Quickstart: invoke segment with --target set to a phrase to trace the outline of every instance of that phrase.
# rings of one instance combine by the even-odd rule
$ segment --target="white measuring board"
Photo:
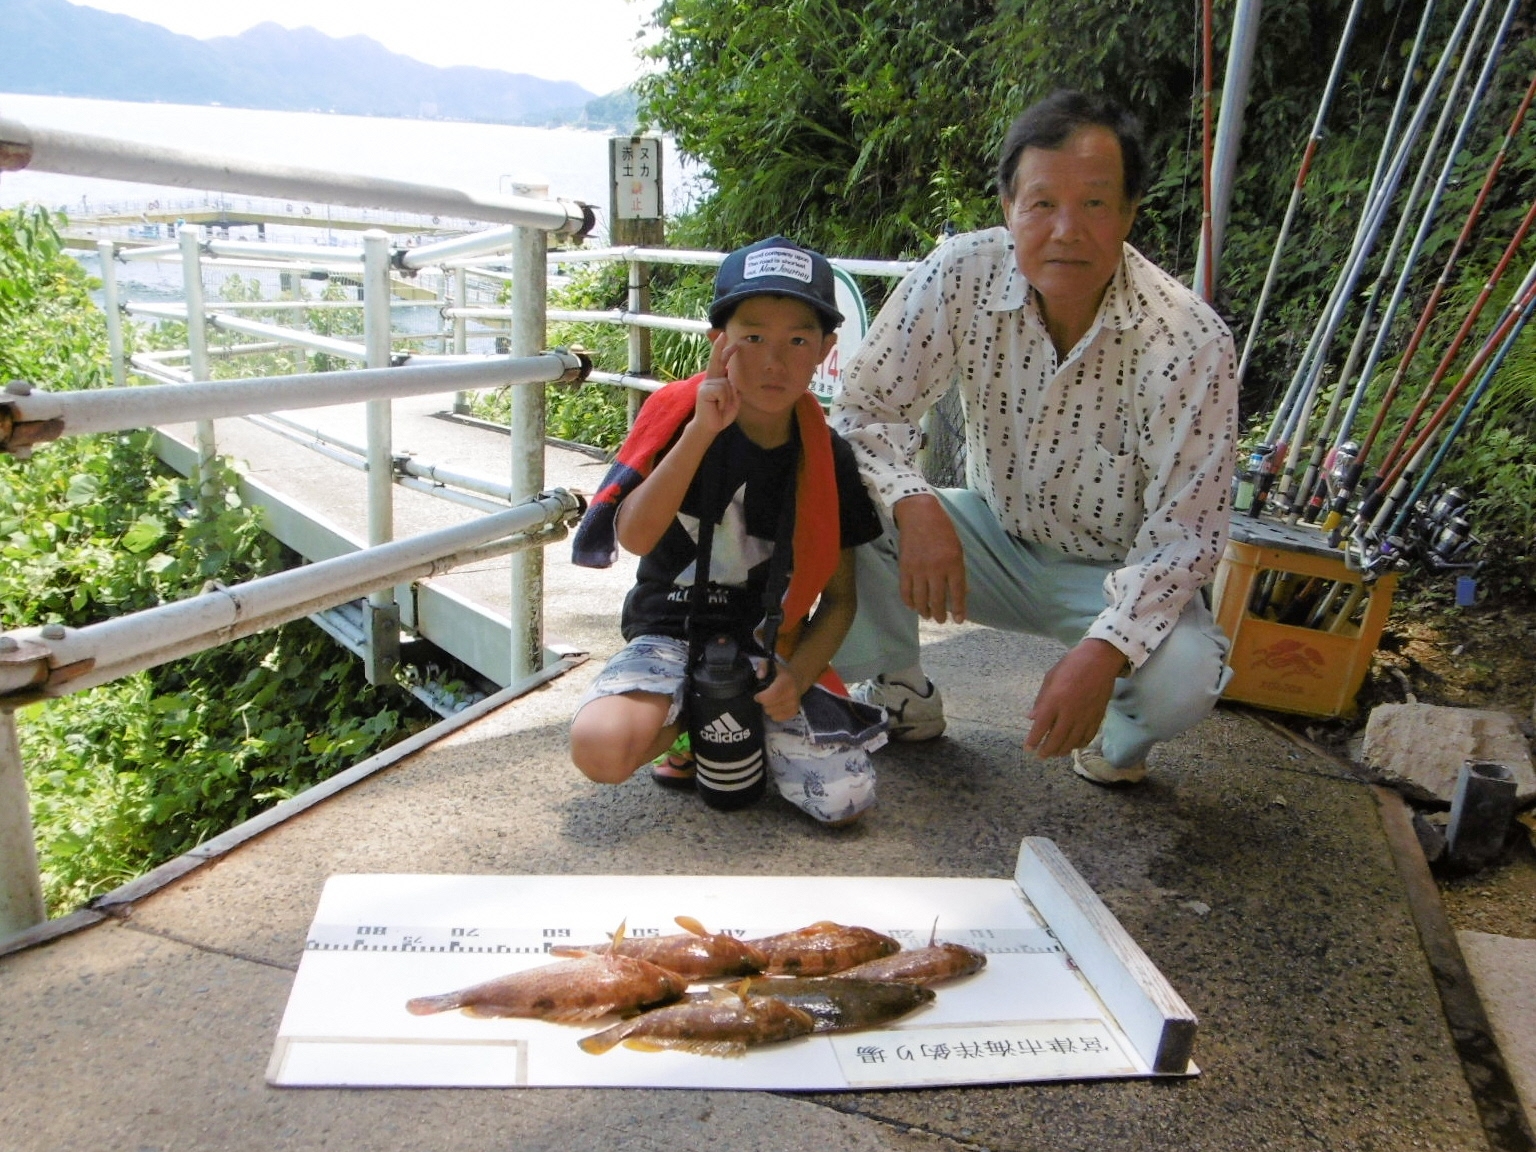
[[[326,882],[269,1064],[267,1081],[276,1086],[545,1087],[559,1086],[830,1090],[1190,1074],[1186,1048],[1177,1067],[1145,1040],[1146,1020],[1124,1028],[1021,887],[1013,880],[885,877],[336,875]],[[977,975],[937,985],[934,1002],[882,1029],[810,1036],[751,1049],[741,1058],[725,1059],[674,1051],[639,1052],[620,1046],[596,1057],[580,1050],[577,1040],[615,1021],[568,1027],[536,1020],[471,1018],[458,1011],[413,1017],[404,1003],[551,962],[550,946],[601,943],[624,921],[627,935],[674,934],[674,916],[693,916],[709,929],[750,938],[799,928],[823,919],[875,928],[914,948],[926,944],[936,918],[939,937],[986,951],[988,965]],[[1048,841],[1027,841],[1024,856],[1055,853]]]

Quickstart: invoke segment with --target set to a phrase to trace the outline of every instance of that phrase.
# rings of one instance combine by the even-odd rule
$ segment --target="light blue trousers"
[[[948,489],[935,492],[954,522],[966,559],[968,621],[991,627],[1052,638],[1069,647],[1078,643],[1105,607],[1103,580],[1118,565],[1088,561],[1018,540],[1005,532],[984,500],[968,489]],[[1213,618],[1203,594],[1192,597],[1175,626],[1138,670],[1117,681],[1101,731],[1105,758],[1119,767],[1143,762],[1152,746],[1190,728],[1211,713],[1232,673],[1224,662],[1230,643]],[[832,664],[849,683],[919,664],[918,617],[901,600],[894,527],[887,520],[885,536],[856,550],[858,614]]]

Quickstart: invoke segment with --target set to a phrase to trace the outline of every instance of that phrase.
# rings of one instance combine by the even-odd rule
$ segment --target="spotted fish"
[[[686,991],[687,979],[648,961],[620,954],[582,957],[524,970],[446,994],[414,998],[408,1001],[405,1008],[416,1016],[461,1009],[469,1016],[535,1018],[560,1023],[585,1023],[611,1013],[626,1014],[677,1001]],[[623,942],[623,924],[615,935],[615,942]]]
[[[922,948],[905,950],[863,963],[840,974],[844,976],[925,986],[972,974],[986,966],[985,953],[956,943],[936,941],[938,917],[934,919],[928,945]]]
[[[767,963],[764,972],[769,975],[816,976],[829,975],[899,951],[900,943],[893,938],[864,927],[846,926],[830,921],[819,921],[811,925],[793,931],[746,942],[766,955]]]
[[[686,931],[682,934],[643,938],[628,937],[616,945],[608,943],[586,947],[560,947],[551,950],[554,955],[605,954],[616,949],[620,954],[646,960],[693,981],[727,977],[749,976],[763,971],[768,961],[760,950],[745,942],[724,933],[711,933],[693,917],[677,916],[674,921]]]
[[[641,1051],[676,1050],[716,1057],[740,1057],[749,1047],[791,1039],[812,1033],[816,1022],[809,1013],[780,999],[731,995],[706,997],[649,1011],[580,1040],[578,1045],[589,1054],[599,1055],[619,1044]]]

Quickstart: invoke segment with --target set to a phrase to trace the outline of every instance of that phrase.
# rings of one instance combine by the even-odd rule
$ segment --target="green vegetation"
[[[431,717],[404,692],[368,686],[356,661],[310,623],[299,621],[66,698],[26,707],[17,716],[49,913],[58,915],[403,737]],[[221,469],[203,506],[212,514],[195,515],[196,486],[160,466],[147,433],[63,439],[40,448],[27,461],[0,455],[0,617],[5,627],[55,622],[78,626],[197,594],[210,579],[235,584],[292,563],[237,495],[237,476]],[[79,265],[62,253],[54,220],[39,209],[0,213],[0,371],[52,390],[100,386],[108,381],[104,324]],[[150,343],[164,343],[174,334],[148,333]]]
[[[576,386],[551,385],[546,388],[547,435],[614,451],[621,444],[628,425],[628,401],[622,389],[595,383]],[[628,306],[627,266],[622,263],[605,264],[576,265],[567,284],[550,291],[550,306],[561,310],[605,311]],[[712,276],[705,270],[656,265],[653,269],[653,309],[661,314],[703,318],[712,292]],[[549,325],[549,345],[582,348],[602,371],[624,372],[629,361],[626,329],[614,324],[565,322]],[[651,332],[654,377],[666,381],[683,378],[702,370],[708,358],[708,345],[701,336],[658,330]],[[511,405],[507,388],[482,393],[475,401],[474,413],[485,419],[506,423]]]
[[[746,0],[665,0],[656,9],[653,58],[664,66],[640,80],[641,114],[711,172],[716,189],[688,219],[669,226],[671,243],[724,250],[777,230],[833,254],[901,259],[926,254],[948,225],[964,230],[998,223],[994,160],[1008,123],[1026,104],[1060,86],[1112,91],[1136,109],[1147,132],[1150,184],[1131,240],[1186,282],[1192,279],[1201,219],[1198,12],[1185,6],[1143,3],[1062,5],[1045,0],[927,2],[812,0],[764,7]],[[1247,424],[1263,429],[1286,388],[1350,244],[1424,1],[1367,0],[1247,377],[1242,402]],[[1216,304],[1241,343],[1245,339],[1301,156],[1345,20],[1348,0],[1279,0],[1264,6]],[[1474,491],[1473,529],[1488,541],[1486,582],[1498,593],[1532,593],[1531,447],[1536,438],[1536,333],[1528,330],[1440,478]],[[1516,27],[1440,209],[1434,237],[1418,263],[1409,302],[1394,322],[1394,349],[1401,350],[1536,67],[1536,41]],[[1536,142],[1526,122],[1452,280],[1453,286],[1386,426],[1398,427],[1525,211],[1536,172]],[[1530,260],[1528,241],[1460,359],[1468,360]],[[1455,6],[1434,13],[1422,82],[1458,14]],[[1325,384],[1333,388],[1358,323],[1358,308],[1334,342]],[[1367,421],[1396,366],[1397,350],[1377,370],[1363,410]],[[1232,10],[1217,7],[1216,59],[1225,60]],[[1378,263],[1390,237],[1391,224],[1375,249]],[[1361,297],[1377,274],[1373,265],[1361,283]]]

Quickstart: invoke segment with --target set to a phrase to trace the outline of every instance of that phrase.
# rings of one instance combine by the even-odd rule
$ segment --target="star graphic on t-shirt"
[[[711,583],[729,586],[745,586],[750,571],[772,555],[774,541],[749,535],[746,529],[744,506],[745,482],[732,496],[719,525],[715,527],[710,554],[709,577]],[[677,518],[696,545],[699,538],[699,518],[679,512]],[[691,586],[694,581],[697,560],[688,565],[674,581],[679,585]]]

